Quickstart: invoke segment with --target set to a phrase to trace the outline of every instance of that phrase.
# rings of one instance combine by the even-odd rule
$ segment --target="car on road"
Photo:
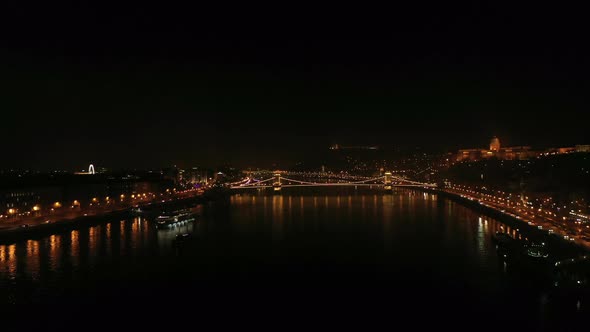
[[[27,228],[31,225],[27,224],[23,224],[19,227],[23,228]]]

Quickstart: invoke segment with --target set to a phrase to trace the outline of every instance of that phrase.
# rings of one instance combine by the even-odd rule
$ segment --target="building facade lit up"
[[[573,147],[550,148],[543,150],[535,150],[528,146],[522,146],[502,147],[499,138],[493,137],[490,142],[489,149],[462,149],[457,152],[456,159],[457,162],[468,161],[476,161],[491,158],[495,158],[505,160],[524,160],[540,156],[547,155],[563,154],[581,152],[590,152],[590,145],[577,145]]]

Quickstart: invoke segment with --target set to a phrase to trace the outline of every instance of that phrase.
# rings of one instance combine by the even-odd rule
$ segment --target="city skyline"
[[[586,144],[574,144],[570,146],[544,146],[534,145],[512,146],[507,148],[503,145],[501,151],[486,148],[485,144],[478,146],[460,146],[457,150],[415,147],[402,148],[384,145],[342,145],[337,143],[330,146],[313,150],[317,154],[312,158],[305,159],[305,157],[296,160],[293,156],[285,158],[279,165],[276,161],[260,162],[250,161],[234,163],[226,161],[192,164],[186,159],[167,163],[163,162],[159,164],[143,165],[115,166],[107,164],[100,164],[97,172],[123,172],[146,171],[160,171],[166,169],[176,169],[207,168],[211,170],[227,167],[236,167],[244,169],[292,169],[300,164],[315,165],[311,167],[319,169],[329,164],[330,156],[327,150],[338,152],[378,151],[382,153],[380,157],[364,156],[370,159],[382,159],[393,163],[413,156],[420,155],[435,159],[445,155],[452,160],[459,162],[466,159],[477,160],[493,157],[501,159],[527,159],[540,156],[553,154],[563,154],[579,152],[588,152],[590,145]],[[94,164],[91,160],[87,165],[72,165],[63,167],[45,168],[36,166],[22,167],[5,167],[0,169],[0,174],[23,174],[22,172],[44,173],[61,172],[80,174],[94,174]],[[497,143],[501,140],[496,136],[490,138]],[[506,148],[512,154],[506,156]]]
[[[263,23],[232,16],[223,24],[212,17],[195,20],[180,13],[157,12],[147,4],[145,8],[120,8],[127,14],[104,21],[110,15],[90,6],[83,16],[72,15],[71,9],[47,8],[43,15],[22,7],[3,25],[26,18],[35,21],[34,30],[20,29],[6,40],[1,58],[0,107],[6,111],[0,129],[1,140],[11,142],[5,147],[6,167],[72,168],[92,162],[116,167],[159,167],[172,164],[269,164],[283,160],[296,161],[334,144],[365,145],[386,145],[407,149],[415,147],[440,151],[483,145],[494,135],[511,145],[556,146],[587,144],[590,140],[580,115],[588,109],[587,91],[588,57],[574,19],[568,20],[551,11],[551,17],[562,23],[549,27],[519,7],[508,13],[477,6],[463,8],[471,14],[454,16],[451,6],[421,13],[421,20],[399,17],[394,20],[372,19],[358,12],[358,25],[351,26],[339,21],[332,30],[316,18],[304,26],[296,24],[295,13],[272,22],[273,30]],[[74,32],[68,22],[80,27]]]

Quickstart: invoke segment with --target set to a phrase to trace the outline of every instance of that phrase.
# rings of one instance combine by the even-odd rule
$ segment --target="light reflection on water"
[[[289,230],[318,231],[323,219],[330,218],[342,227],[360,228],[357,222],[379,224],[384,249],[391,250],[399,222],[413,222],[417,214],[426,215],[433,219],[441,213],[459,218],[448,227],[443,227],[441,236],[451,241],[454,237],[448,232],[461,232],[473,241],[480,256],[490,261],[491,235],[497,231],[504,231],[518,238],[522,235],[515,229],[450,202],[437,206],[438,198],[435,194],[409,192],[390,195],[358,195],[332,196],[328,195],[298,196],[276,195],[272,196],[240,195],[231,197],[230,203],[240,209],[234,212],[236,229],[246,232],[254,227],[260,227],[260,219],[270,228],[273,241],[281,241]],[[74,270],[92,269],[98,261],[118,257],[130,257],[146,254],[166,255],[170,253],[175,235],[181,233],[195,233],[199,223],[189,223],[171,230],[155,230],[150,220],[140,217],[111,222],[52,235],[39,239],[31,239],[13,244],[0,244],[0,275],[5,279],[23,278],[33,280],[41,280],[51,274],[70,268]]]
[[[71,248],[70,253],[71,251],[71,256],[72,264],[76,269],[79,265],[80,256],[79,231],[77,230],[73,230],[70,234]]]
[[[117,276],[118,266],[129,264],[142,257],[166,259],[177,256],[173,241],[177,234],[192,233],[203,238],[206,245],[200,254],[211,258],[222,249],[247,255],[250,246],[258,245],[263,250],[270,250],[279,261],[287,259],[282,256],[283,251],[300,250],[324,263],[336,258],[339,268],[351,261],[381,271],[377,278],[388,278],[386,273],[401,274],[400,269],[419,280],[430,274],[442,279],[441,288],[447,282],[478,288],[484,297],[502,291],[502,279],[506,274],[506,266],[498,258],[491,235],[498,231],[506,232],[516,237],[524,236],[517,230],[462,206],[429,193],[400,190],[390,194],[375,193],[315,194],[302,195],[285,193],[278,195],[243,194],[232,196],[227,204],[208,204],[198,208],[199,220],[168,230],[156,230],[149,218],[141,217],[119,220],[10,244],[0,244],[0,284],[8,293],[0,293],[11,300],[21,284],[32,283],[34,288],[50,288],[57,284],[76,280],[84,284],[85,276],[101,272]],[[195,257],[181,261],[186,265],[197,264]]]
[[[58,234],[52,234],[39,239],[31,239],[9,244],[0,244],[0,281],[15,280],[42,282],[47,280],[64,278],[70,274],[81,270],[92,271],[99,261],[107,261],[117,258],[138,256],[150,253],[149,248],[157,245],[159,254],[166,255],[172,250],[172,242],[177,234],[188,233],[194,233],[196,229],[196,223],[188,223],[171,229],[161,230],[156,230],[151,222],[141,217],[136,217],[128,220],[123,220],[85,227]]]

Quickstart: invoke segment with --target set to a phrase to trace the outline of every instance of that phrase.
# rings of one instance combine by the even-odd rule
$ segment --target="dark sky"
[[[416,3],[413,7],[304,7],[218,7],[209,6],[179,7],[162,2],[143,2],[131,6],[71,5],[62,7],[52,4],[10,8],[2,12],[2,49],[0,71],[0,127],[3,150],[2,167],[79,169],[91,162],[111,168],[206,165],[212,166],[227,162],[245,166],[314,158],[312,151],[325,150],[331,144],[370,144],[403,148],[421,147],[434,150],[485,146],[491,136],[498,135],[504,143],[540,146],[590,144],[587,128],[589,57],[587,46],[587,29],[582,9],[547,7],[538,4],[502,7],[481,5]]]

